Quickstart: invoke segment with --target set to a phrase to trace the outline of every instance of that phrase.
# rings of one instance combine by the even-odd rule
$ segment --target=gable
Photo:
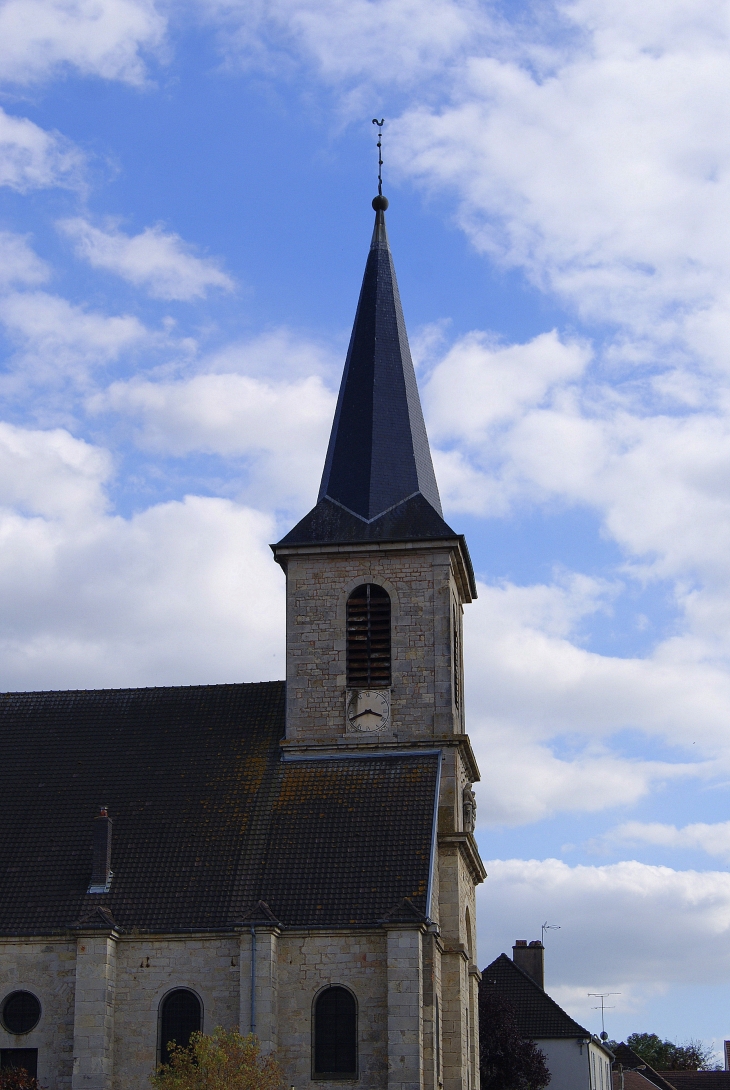
[[[502,954],[483,970],[481,988],[494,988],[515,1007],[518,1028],[521,1035],[530,1038],[591,1038],[590,1032],[576,1022],[541,988],[505,954]]]

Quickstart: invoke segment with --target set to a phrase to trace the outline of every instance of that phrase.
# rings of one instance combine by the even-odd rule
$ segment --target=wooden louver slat
[[[356,588],[349,597],[347,604],[347,683],[349,688],[387,688],[391,682],[391,612],[390,597],[383,588],[375,584],[365,584]]]

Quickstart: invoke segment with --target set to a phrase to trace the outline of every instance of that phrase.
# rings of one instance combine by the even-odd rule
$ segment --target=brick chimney
[[[109,891],[112,879],[111,858],[112,821],[109,817],[106,807],[102,807],[99,813],[94,819],[92,841],[92,872],[91,879],[87,893],[105,893]]]
[[[541,940],[534,940],[528,944],[527,940],[516,940],[513,950],[513,962],[531,977],[540,988],[544,990],[544,948]]]

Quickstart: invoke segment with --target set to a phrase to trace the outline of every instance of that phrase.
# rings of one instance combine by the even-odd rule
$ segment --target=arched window
[[[357,1007],[355,998],[349,990],[341,986],[334,985],[319,992],[314,1005],[313,1077],[324,1079],[357,1078]]]
[[[387,591],[375,584],[364,584],[357,587],[350,595],[347,602],[347,688],[385,688],[391,684],[391,603]]]
[[[162,1003],[160,1014],[160,1059],[162,1063],[169,1063],[170,1059],[169,1044],[174,1041],[178,1046],[187,1047],[192,1033],[201,1030],[202,1016],[201,1003],[196,994],[188,989],[176,989],[166,995]]]

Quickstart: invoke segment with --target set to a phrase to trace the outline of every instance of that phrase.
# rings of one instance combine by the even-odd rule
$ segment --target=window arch
[[[357,1078],[357,1004],[354,996],[345,986],[333,985],[322,990],[315,999],[313,1014],[313,1059],[312,1070],[313,1078],[328,1079],[338,1079]]]
[[[391,685],[391,604],[390,597],[386,590],[377,584],[370,583],[357,586],[347,599],[347,688],[385,688]]]
[[[169,1046],[171,1042],[186,1048],[193,1033],[202,1030],[202,1006],[199,998],[192,990],[180,988],[168,993],[163,999],[160,1010],[160,1063],[170,1063]]]

